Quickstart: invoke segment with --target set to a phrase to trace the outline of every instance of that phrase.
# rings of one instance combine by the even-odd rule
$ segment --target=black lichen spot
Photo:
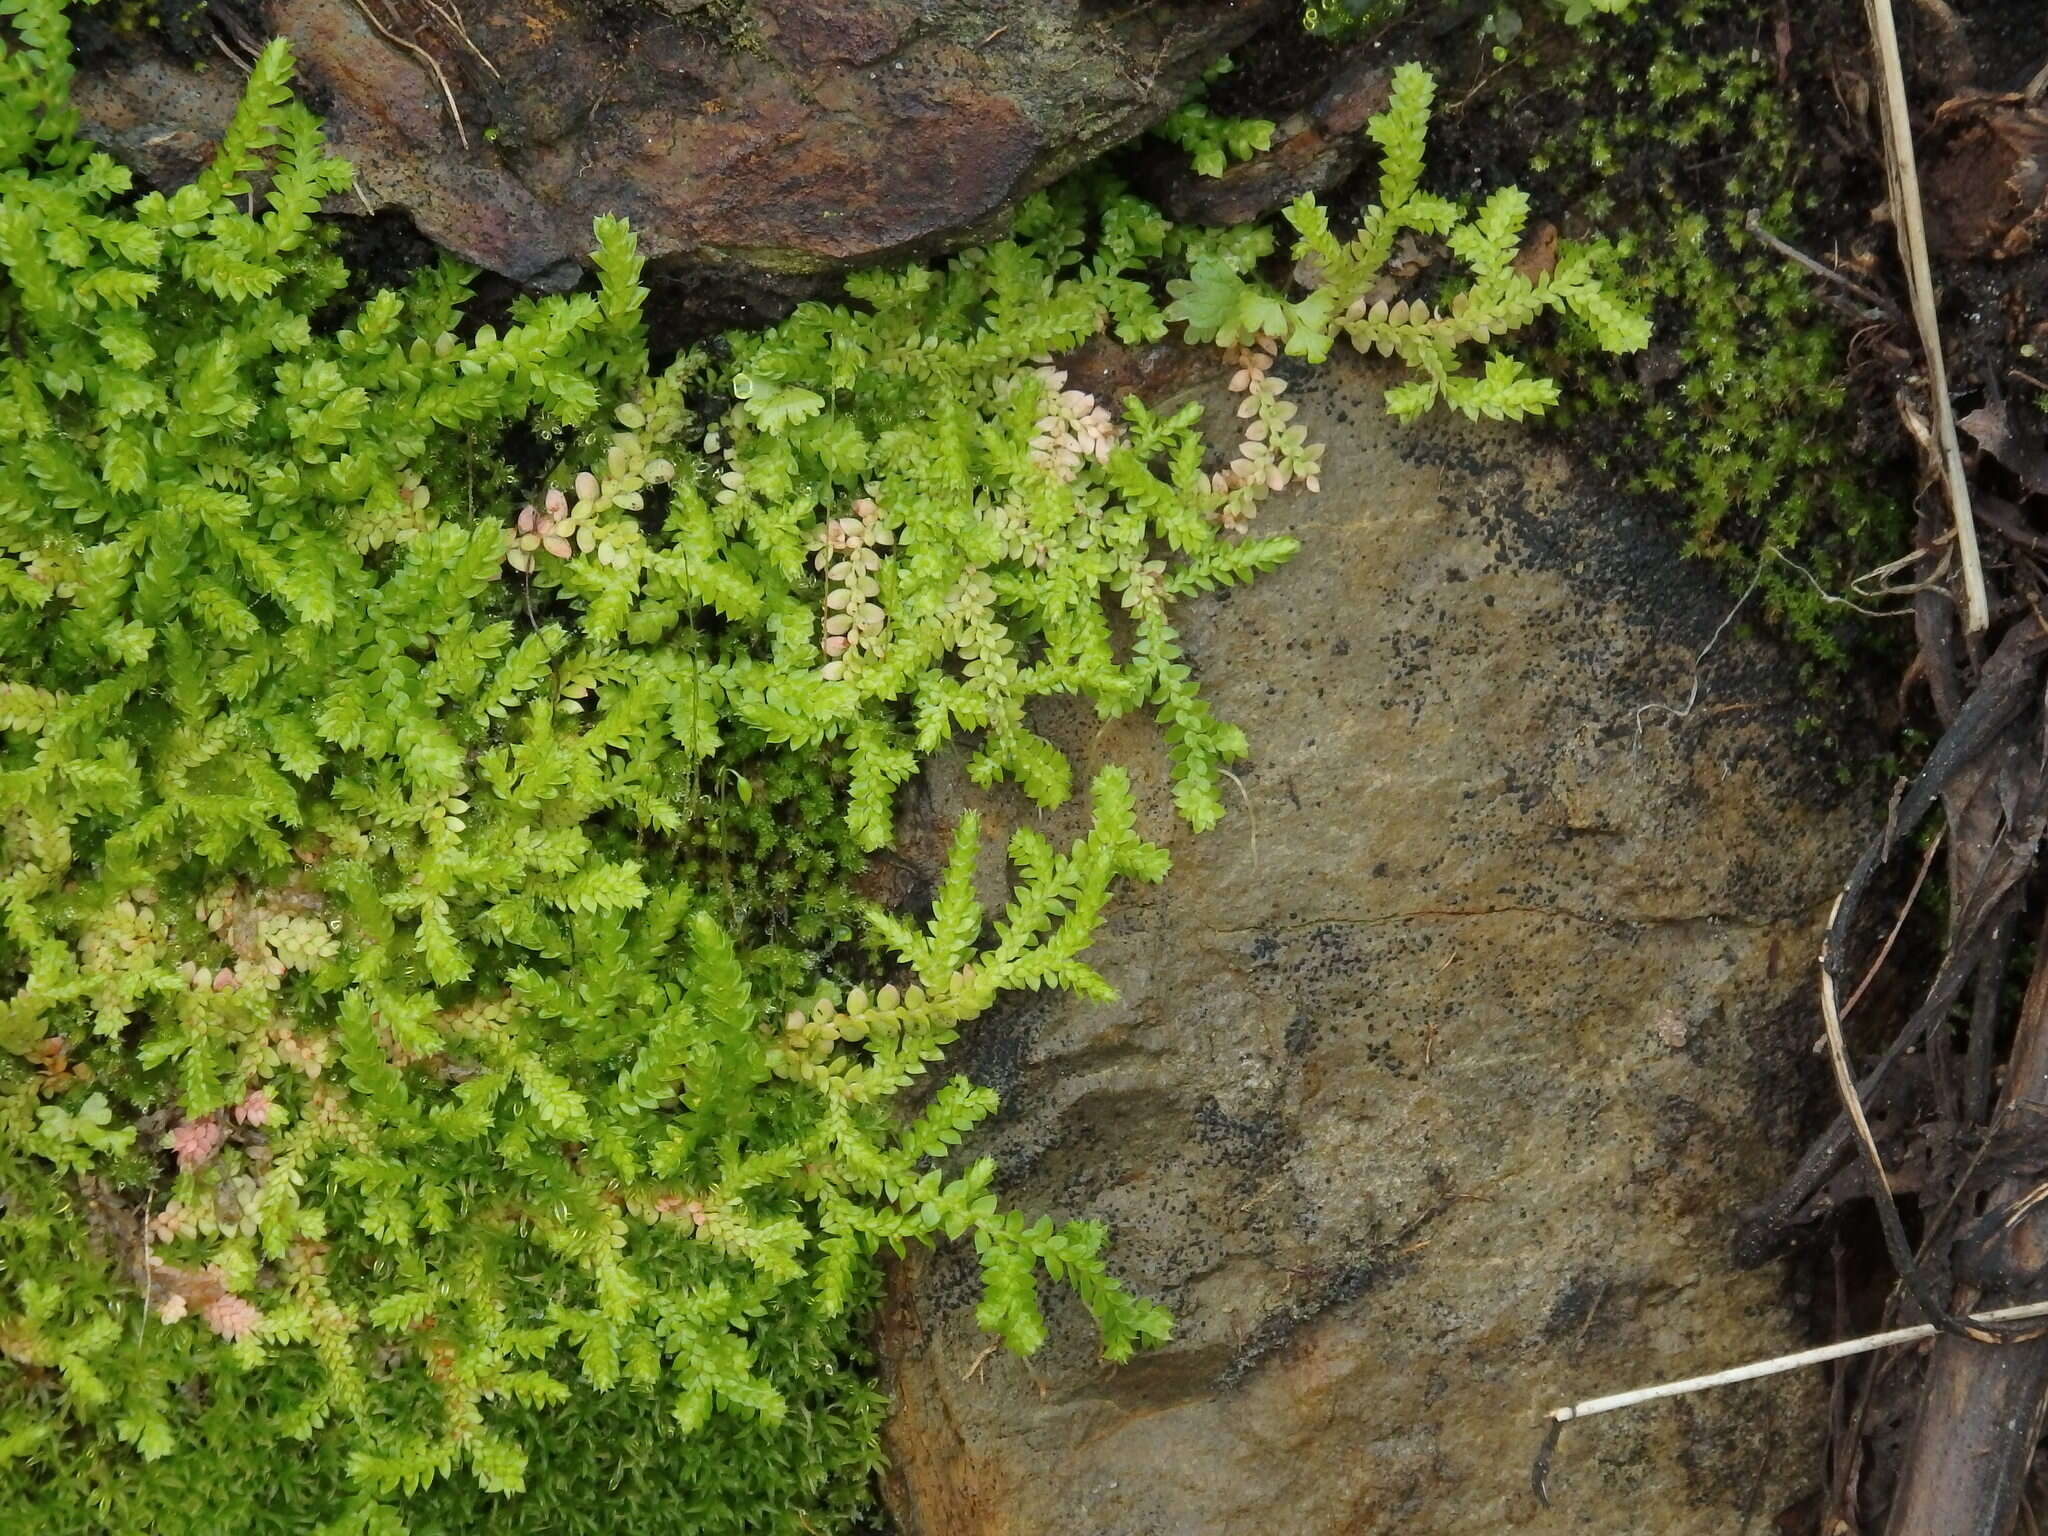
[[[1581,1270],[1573,1275],[1558,1294],[1542,1327],[1543,1336],[1547,1339],[1574,1336],[1587,1327],[1612,1284],[1611,1278],[1592,1270]]]
[[[1269,1166],[1285,1135],[1281,1121],[1274,1115],[1238,1117],[1226,1113],[1213,1095],[1205,1098],[1194,1114],[1196,1141],[1216,1153],[1227,1164],[1245,1171],[1261,1171]]]

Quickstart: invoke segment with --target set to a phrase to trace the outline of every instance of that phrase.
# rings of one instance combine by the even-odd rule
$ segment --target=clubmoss
[[[48,1530],[398,1528],[400,1506],[464,1529],[528,1486],[540,1443],[611,1468],[659,1465],[670,1529],[827,1532],[854,1518],[876,1455],[876,1401],[857,1347],[877,1251],[926,1237],[973,1238],[988,1279],[981,1320],[1015,1349],[1038,1347],[1040,1273],[1072,1283],[1118,1359],[1165,1333],[1165,1315],[1109,1278],[1100,1226],[1027,1221],[997,1207],[986,1160],[951,1173],[945,1159],[994,1096],[955,1080],[905,1116],[892,1107],[967,1022],[1010,987],[1106,987],[1079,959],[1115,881],[1164,873],[1114,770],[1092,783],[1093,829],[1066,853],[1019,835],[1015,900],[991,922],[973,900],[971,822],[932,915],[866,913],[904,986],[836,983],[823,954],[848,936],[855,850],[886,838],[893,787],[956,730],[1055,799],[1066,779],[1016,728],[1023,693],[1071,687],[1174,710],[1189,781],[1231,747],[1172,647],[1168,582],[1242,579],[1286,550],[1232,539],[1151,466],[1201,447],[1189,422],[1155,426],[1081,469],[1033,449],[1042,352],[1091,334],[1131,249],[1082,277],[1069,215],[1043,205],[1036,235],[955,267],[876,278],[861,311],[814,308],[789,327],[657,367],[647,354],[637,253],[623,225],[599,221],[594,292],[516,303],[502,328],[464,323],[469,275],[447,263],[353,305],[319,202],[349,180],[288,88],[287,49],[267,49],[215,160],[191,187],[136,196],[127,172],[75,136],[65,9],[47,0],[10,11],[0,70],[0,440],[16,473],[0,491],[0,1521]],[[1118,555],[994,541],[938,468],[1118,541]],[[1131,686],[1104,647],[1074,657],[1111,581],[1129,585],[1156,644]],[[888,556],[857,567],[829,518],[861,487],[890,501]],[[857,681],[844,637],[882,595],[893,626],[864,635]],[[931,393],[956,411],[946,443],[923,432]],[[1162,518],[1177,519],[1174,560],[1146,559]],[[935,689],[913,738],[898,697]],[[232,1513],[208,1487],[262,1489]],[[290,1463],[286,1492],[255,1469]]]
[[[1189,156],[1191,166],[1200,176],[1221,177],[1231,163],[1243,161],[1270,148],[1276,124],[1264,119],[1237,118],[1215,112],[1203,99],[1208,87],[1234,67],[1227,55],[1204,72],[1201,84],[1183,104],[1149,130],[1153,136],[1173,144]]]
[[[1505,189],[1471,209],[1422,189],[1431,82],[1411,68],[1367,131],[1380,148],[1381,203],[1342,236],[1310,199],[1290,208],[1299,297],[1260,274],[1275,232],[1182,230],[1102,176],[1027,201],[1011,237],[934,266],[865,273],[774,327],[656,360],[632,232],[600,218],[589,291],[515,301],[496,325],[466,319],[473,274],[447,261],[358,299],[320,206],[351,180],[290,88],[287,45],[264,50],[214,159],[189,187],[152,193],[77,135],[64,0],[13,0],[0,41],[0,453],[0,847],[0,1526],[52,1531],[847,1530],[875,1460],[878,1402],[857,1343],[880,1255],[914,1241],[972,1241],[984,1281],[976,1319],[1020,1354],[1043,1343],[1042,1276],[1076,1294],[1113,1362],[1165,1337],[1169,1319],[1110,1276],[1102,1226],[1002,1210],[991,1163],[952,1155],[996,1096],[958,1077],[904,1105],[968,1022],[1019,988],[1113,995],[1082,957],[1118,884],[1165,875],[1119,768],[1094,776],[1088,832],[1064,851],[1026,827],[1008,841],[1014,889],[997,914],[976,899],[977,823],[964,818],[928,912],[856,908],[849,877],[892,834],[894,794],[932,751],[965,740],[971,775],[1058,804],[1075,786],[1027,706],[1059,694],[1160,721],[1181,816],[1206,828],[1243,736],[1209,710],[1174,626],[1182,597],[1257,577],[1295,547],[1246,530],[1268,495],[1315,479],[1318,459],[1270,367],[1278,348],[1320,359],[1339,338],[1401,358],[1417,376],[1390,404],[1519,416],[1554,397],[1496,344],[1545,312],[1575,316],[1611,347],[1637,344],[1642,322],[1604,293],[1582,249],[1533,276],[1514,267],[1527,201]],[[1051,358],[1103,333],[1149,343],[1178,323],[1235,361],[1242,441],[1218,464],[1191,405],[1167,418],[1070,389]],[[1441,233],[1465,276],[1427,297],[1377,297],[1399,232]]]
[[[207,1376],[182,1415],[180,1451],[148,1464],[56,1425],[39,1441],[13,1390],[0,1388],[0,1530],[48,1536],[472,1536],[613,1536],[824,1536],[868,1530],[886,1400],[871,1382],[874,1271],[864,1270],[861,1295],[837,1319],[799,1321],[783,1313],[762,1334],[755,1364],[789,1404],[781,1424],[719,1414],[685,1443],[667,1430],[645,1396],[631,1392],[585,1393],[555,1408],[510,1407],[501,1414],[505,1432],[529,1448],[528,1492],[512,1499],[486,1492],[469,1478],[442,1479],[404,1499],[401,1512],[356,1485],[343,1446],[330,1436],[286,1440],[276,1433],[277,1395],[295,1385],[289,1377]]]

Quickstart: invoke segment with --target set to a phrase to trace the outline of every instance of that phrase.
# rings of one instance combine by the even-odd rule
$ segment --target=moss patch
[[[1855,576],[1893,558],[1906,542],[1910,498],[1893,442],[1872,441],[1870,422],[1890,419],[1857,399],[1848,375],[1849,338],[1809,277],[1749,230],[1752,210],[1760,227],[1796,243],[1826,220],[1842,189],[1814,145],[1812,92],[1824,87],[1781,65],[1770,45],[1776,13],[1753,0],[1702,0],[1607,32],[1592,46],[1557,37],[1508,83],[1500,120],[1511,135],[1535,116],[1545,125],[1519,174],[1537,185],[1539,206],[1569,209],[1568,220],[1609,234],[1622,290],[1653,305],[1658,340],[1644,357],[1618,365],[1567,339],[1553,364],[1567,376],[1565,420],[1595,443],[1598,459],[1632,485],[1680,502],[1689,549],[1720,564],[1737,587],[1754,581],[1769,614],[1820,662],[1838,667],[1859,652],[1890,647],[1890,636],[1841,600]]]

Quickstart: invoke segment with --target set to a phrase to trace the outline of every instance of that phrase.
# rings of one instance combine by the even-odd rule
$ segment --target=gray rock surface
[[[1554,1404],[1800,1346],[1782,1271],[1735,1272],[1726,1255],[1732,1215],[1780,1173],[1791,1148],[1819,922],[1856,839],[1857,813],[1800,745],[1791,663],[1760,642],[1724,635],[1686,718],[1645,706],[1686,704],[1700,651],[1731,602],[1639,514],[1577,475],[1552,445],[1515,430],[1389,423],[1374,370],[1348,361],[1297,390],[1311,433],[1329,444],[1321,496],[1283,498],[1262,526],[1298,533],[1306,549],[1283,570],[1187,613],[1187,644],[1219,713],[1245,727],[1254,749],[1225,825],[1197,838],[1170,818],[1161,746],[1148,723],[1067,718],[1054,729],[1084,765],[1131,763],[1176,864],[1163,887],[1125,894],[1092,958],[1122,994],[1113,1006],[1037,996],[973,1026],[964,1065],[1005,1100],[975,1148],[1000,1157],[1007,1196],[1026,1209],[1109,1220],[1119,1272],[1176,1311],[1172,1344],[1121,1369],[1097,1363],[1088,1319],[1069,1298],[1052,1307],[1053,1343],[1031,1361],[990,1353],[972,1321],[973,1259],[958,1252],[914,1259],[894,1278],[881,1346],[896,1401],[887,1499],[906,1536],[1563,1532],[1758,1533],[1814,1483],[1818,1384],[1800,1376],[1589,1422],[1564,1436],[1546,1511],[1527,1487],[1542,1413]],[[939,768],[905,815],[904,858],[917,866],[965,805],[983,806],[992,849],[1023,815],[1064,833],[1074,821],[976,790]]]

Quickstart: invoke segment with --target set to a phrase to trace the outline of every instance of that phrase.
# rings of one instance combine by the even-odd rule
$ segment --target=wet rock
[[[906,1536],[1152,1536],[1535,1531],[1699,1533],[1759,1530],[1814,1483],[1818,1385],[1801,1376],[1585,1423],[1565,1435],[1545,1511],[1527,1487],[1543,1412],[1555,1404],[1800,1346],[1782,1271],[1737,1272],[1726,1255],[1732,1219],[1790,1160],[1819,923],[1863,825],[1794,732],[1801,709],[1784,656],[1731,632],[1693,669],[1731,601],[1636,512],[1580,478],[1549,444],[1517,431],[1387,422],[1373,371],[1347,361],[1299,388],[1304,422],[1329,446],[1321,493],[1269,508],[1266,526],[1299,534],[1304,553],[1250,587],[1191,606],[1186,639],[1219,714],[1245,727],[1254,751],[1225,824],[1197,838],[1171,818],[1162,748],[1149,724],[1074,716],[1051,724],[1082,763],[1132,763],[1176,865],[1163,886],[1124,894],[1091,958],[1122,993],[1112,1006],[1038,995],[972,1027],[963,1065],[1005,1102],[973,1150],[998,1156],[1008,1196],[1027,1209],[1110,1221],[1118,1270],[1177,1314],[1172,1343],[1122,1369],[1099,1364],[1086,1314],[1065,1297],[1052,1305],[1052,1342],[1033,1360],[990,1354],[974,1323],[972,1254],[918,1256],[895,1275],[881,1345],[895,1401],[886,1497]],[[1024,818],[1065,836],[1074,827],[939,768],[906,811],[904,857],[929,860],[962,807],[983,806],[992,849]]]
[[[1255,222],[1307,193],[1324,193],[1344,180],[1365,158],[1372,145],[1362,131],[1369,119],[1389,104],[1392,73],[1374,52],[1340,63],[1308,108],[1278,123],[1271,148],[1212,177],[1201,176],[1183,157],[1159,157],[1143,168],[1139,188],[1177,222],[1218,226]]]
[[[1284,0],[1196,0],[1118,8],[1053,0],[751,0],[747,5],[619,0],[608,5],[529,0],[463,8],[438,0],[262,0],[246,22],[219,11],[213,43],[230,59],[245,59],[266,32],[292,40],[306,94],[326,118],[334,145],[358,166],[362,206],[405,209],[430,238],[483,267],[545,287],[574,281],[597,214],[623,214],[639,229],[644,253],[671,270],[759,273],[770,290],[802,291],[793,277],[923,250],[991,227],[1019,197],[1156,120],[1185,95],[1207,64],[1287,6]],[[203,74],[167,50],[138,40],[101,54],[81,76],[76,99],[91,129],[162,184],[189,178],[228,119],[240,78],[217,57]]]

